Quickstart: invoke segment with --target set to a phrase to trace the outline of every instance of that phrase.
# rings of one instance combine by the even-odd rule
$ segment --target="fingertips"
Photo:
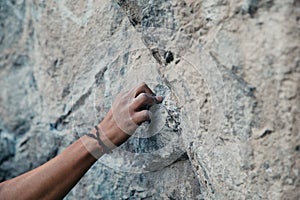
[[[161,96],[155,96],[157,104],[158,103],[163,103],[161,102],[165,99]]]
[[[133,101],[133,107],[136,111],[146,109],[146,110],[150,108],[151,106],[155,104],[163,102],[162,101],[162,97],[158,97],[151,95],[150,95],[146,93],[140,93]]]

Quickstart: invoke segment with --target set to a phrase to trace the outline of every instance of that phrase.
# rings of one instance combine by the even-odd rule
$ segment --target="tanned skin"
[[[100,157],[105,154],[102,146],[100,146],[97,140],[89,136],[85,135],[66,148],[62,153],[39,167],[12,179],[0,183],[0,198],[3,200],[28,200],[39,199],[52,200],[63,199],[68,193],[97,160]],[[129,96],[135,97],[128,104],[124,104],[125,108],[129,110],[130,118],[134,123],[139,125],[146,121],[151,120],[149,110],[145,109],[145,105],[150,106],[162,102],[163,98],[160,96],[156,96],[146,84],[142,83],[137,87],[129,91]],[[109,144],[113,144],[118,146],[125,142],[130,136],[130,134],[124,132],[119,127],[114,119],[113,114],[118,114],[117,111],[112,112],[112,109],[110,109],[103,121],[97,125],[101,131],[100,139],[107,145],[112,148]],[[92,152],[97,152],[99,156],[94,156]],[[91,132],[95,134],[95,129]],[[114,102],[118,104],[120,102]]]

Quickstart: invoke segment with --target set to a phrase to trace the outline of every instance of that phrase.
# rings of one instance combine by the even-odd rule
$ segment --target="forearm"
[[[155,95],[147,85],[144,83],[139,86],[129,91],[121,93],[104,119],[92,132],[89,136],[84,136],[75,142],[59,155],[43,165],[31,171],[20,176],[0,184],[0,196],[2,200],[21,199],[21,200],[28,199],[30,200],[35,199],[62,199],[80,179],[93,164],[99,158],[103,155],[104,150],[108,150],[112,149],[126,141],[139,125],[144,122],[151,120],[150,111],[146,109],[155,104],[162,102],[163,98]]]
[[[92,156],[86,148],[88,144],[90,149],[97,148],[97,141],[88,138],[85,136],[82,138],[90,143],[84,145],[80,139],[75,142],[59,155],[43,165],[31,171],[20,176],[0,184],[0,195],[2,200],[9,199],[62,199],[67,194],[94,163],[97,159]]]

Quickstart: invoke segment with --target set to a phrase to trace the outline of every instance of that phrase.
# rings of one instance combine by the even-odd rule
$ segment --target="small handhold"
[[[259,139],[264,137],[272,133],[273,132],[274,132],[273,126],[270,124],[268,124],[263,127],[264,128],[259,129],[255,129],[251,132],[253,132],[253,136],[255,139]]]
[[[166,53],[165,51],[164,58],[167,64],[168,63],[169,63],[173,61],[174,60],[173,53],[171,51],[167,51]]]

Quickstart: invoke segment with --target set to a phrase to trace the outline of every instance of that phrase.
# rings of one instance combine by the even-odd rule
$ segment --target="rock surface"
[[[0,7],[0,181],[7,180],[46,162],[104,118],[117,92],[144,81],[159,94],[166,97],[163,104],[153,108],[154,118],[151,124],[141,126],[132,138],[112,154],[102,157],[81,180],[65,199],[300,199],[300,193],[300,13],[300,0],[294,0],[235,0],[202,0],[170,0],[154,1],[150,0],[84,1],[46,1],[2,0]]]

